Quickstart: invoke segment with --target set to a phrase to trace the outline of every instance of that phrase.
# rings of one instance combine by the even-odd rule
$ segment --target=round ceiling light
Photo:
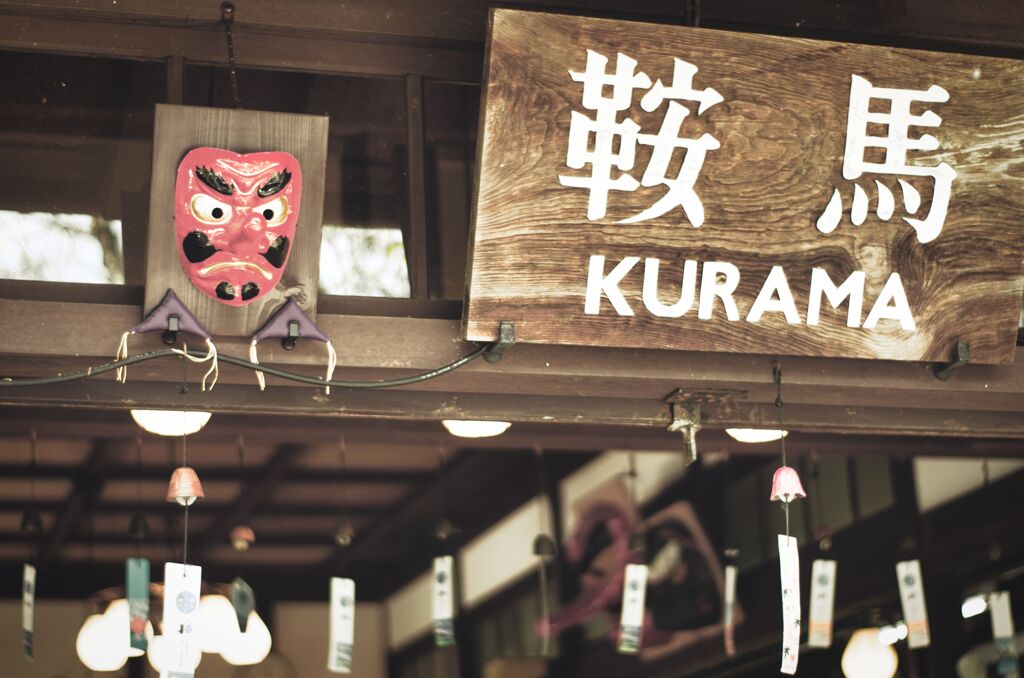
[[[511,422],[499,421],[453,420],[443,420],[442,424],[447,430],[451,434],[458,437],[471,438],[493,437],[502,434],[511,426]]]
[[[752,444],[772,442],[777,441],[788,435],[788,431],[776,429],[756,429],[734,428],[724,429],[728,435],[738,442]]]
[[[202,429],[213,415],[209,412],[174,410],[148,410],[132,409],[131,415],[135,422],[146,431],[158,435],[172,437],[178,437],[195,433]]]

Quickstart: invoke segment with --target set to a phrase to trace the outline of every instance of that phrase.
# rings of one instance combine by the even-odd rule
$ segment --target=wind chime
[[[790,504],[794,499],[807,497],[797,471],[787,464],[786,436],[782,435],[780,441],[782,466],[774,472],[770,501],[781,501],[785,519],[785,534],[778,537],[783,618],[783,643],[781,673],[792,675],[796,673],[800,641],[801,625],[799,562],[798,540],[790,535]],[[779,430],[784,432],[781,367],[777,361],[773,367],[773,378],[776,389],[776,397],[774,402]]]
[[[167,501],[179,504],[183,511],[182,563],[166,562],[164,572],[164,585],[163,612],[165,641],[169,642],[168,665],[163,668],[173,675],[183,678],[192,678],[201,657],[201,647],[198,638],[194,637],[197,621],[201,590],[202,570],[200,566],[188,564],[188,527],[189,507],[205,495],[196,471],[188,466],[187,449],[187,434],[183,433],[181,443],[181,465],[174,470],[168,488]],[[180,390],[182,397],[182,410],[186,412],[187,380],[187,362],[183,359],[183,378]]]
[[[332,577],[330,582],[329,621],[329,639],[327,667],[331,673],[351,674],[354,655],[354,626],[356,595],[354,579],[342,577]],[[339,485],[339,494],[342,504],[347,508],[347,489],[345,473],[347,469],[347,450],[345,440],[342,436],[338,443],[339,463],[341,474]],[[335,533],[335,541],[342,549],[350,546],[355,535],[354,527],[347,518],[343,518]]]

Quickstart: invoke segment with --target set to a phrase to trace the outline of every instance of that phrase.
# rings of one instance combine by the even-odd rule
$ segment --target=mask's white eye
[[[232,210],[230,206],[211,197],[203,193],[196,193],[192,199],[190,205],[193,216],[202,222],[209,224],[223,224],[229,220],[231,216]]]
[[[255,208],[255,212],[261,214],[266,220],[268,226],[277,226],[285,222],[288,216],[288,204],[285,198],[279,197]]]

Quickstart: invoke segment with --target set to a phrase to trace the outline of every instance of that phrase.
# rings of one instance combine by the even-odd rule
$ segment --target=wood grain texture
[[[956,340],[970,341],[975,362],[994,364],[1012,362],[1024,280],[1021,266],[1024,247],[1024,62],[503,10],[492,13],[465,331],[468,340],[494,340],[500,320],[515,321],[518,341],[528,342],[927,361],[947,361]],[[673,56],[698,66],[693,88],[714,87],[725,99],[699,117],[694,104],[680,136],[695,138],[707,131],[722,144],[709,153],[695,187],[707,213],[703,227],[693,228],[678,207],[662,217],[632,225],[615,223],[652,205],[664,192],[663,186],[610,194],[606,218],[587,221],[587,190],[560,186],[558,175],[588,175],[565,165],[571,111],[594,115],[582,106],[582,86],[568,72],[585,70],[587,48],[609,56],[611,71],[618,51],[633,57],[652,80],[671,81]],[[922,245],[902,218],[905,213],[895,176],[866,175],[858,182],[869,190],[870,212],[862,227],[849,223],[853,183],[842,178],[851,75],[863,76],[876,86],[920,90],[939,84],[949,92],[949,102],[928,106],[943,118],[940,127],[928,130],[940,140],[937,151],[911,153],[909,163],[928,167],[947,161],[957,172],[945,226],[937,240]],[[660,299],[667,304],[677,300],[684,260],[731,262],[741,271],[736,300],[743,319],[773,264],[783,265],[803,323],[789,326],[779,313],[769,313],[758,323],[726,321],[719,305],[712,320],[697,320],[695,307],[677,320],[652,316],[641,303],[642,260],[619,286],[636,315],[620,318],[603,297],[599,316],[583,314],[589,257],[596,254],[607,256],[606,271],[625,256],[661,258]],[[903,331],[895,321],[881,321],[874,330],[846,327],[846,306],[835,312],[823,301],[820,326],[803,325],[812,267],[824,268],[837,284],[856,269],[866,272],[864,320],[891,270],[901,274],[918,331]],[[825,236],[813,226],[836,186],[843,193],[844,217],[834,232]],[[896,213],[885,223],[875,215],[877,177],[896,193]],[[638,104],[644,90],[637,90],[630,114],[648,134],[657,132],[665,107],[646,114]],[[931,206],[931,181],[912,181],[922,192],[921,215]],[[632,175],[639,180],[651,152],[640,145]]]
[[[318,284],[328,124],[328,117],[166,105],[157,105],[155,126],[144,310],[148,311],[158,304],[168,288],[174,289],[183,302],[215,336],[248,336],[254,333],[287,298],[294,297],[303,310],[315,319]],[[189,150],[203,146],[222,148],[241,153],[268,151],[286,151],[296,157],[302,169],[303,190],[294,244],[281,283],[267,295],[244,307],[230,307],[204,295],[188,280],[180,264],[174,226],[174,191],[178,165]]]

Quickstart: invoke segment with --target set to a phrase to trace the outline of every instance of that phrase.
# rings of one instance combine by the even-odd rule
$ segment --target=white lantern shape
[[[76,651],[79,658],[86,667],[92,671],[101,672],[115,671],[123,667],[127,661],[128,657],[127,653],[123,651],[123,646],[115,642],[111,637],[110,631],[113,627],[104,615],[94,614],[86,618],[76,638]]]
[[[111,602],[104,614],[104,627],[110,642],[128,657],[140,657],[146,652],[141,649],[131,647],[130,634],[130,617],[128,600],[121,598]],[[151,622],[147,621],[144,632],[147,640],[152,638],[154,634]]]
[[[171,665],[175,650],[173,639],[163,635],[156,635],[150,640],[147,655],[148,660],[153,669],[162,674]],[[202,653],[198,644],[192,642],[188,659],[193,671],[199,666],[202,658]]]
[[[226,643],[231,636],[238,633],[238,623],[235,611],[230,601],[226,596],[219,594],[201,595],[196,627],[196,632],[202,652],[207,653],[221,653]]]
[[[227,639],[220,653],[222,657],[227,663],[238,666],[252,665],[262,662],[270,652],[272,645],[272,639],[269,629],[257,613],[254,611],[249,614],[246,633],[241,633],[238,629],[237,621],[232,624],[233,631]]]
[[[891,646],[883,644],[879,636],[879,628],[861,628],[854,632],[842,655],[841,664],[842,671],[845,678],[893,678],[898,668],[898,657],[895,649]]]

